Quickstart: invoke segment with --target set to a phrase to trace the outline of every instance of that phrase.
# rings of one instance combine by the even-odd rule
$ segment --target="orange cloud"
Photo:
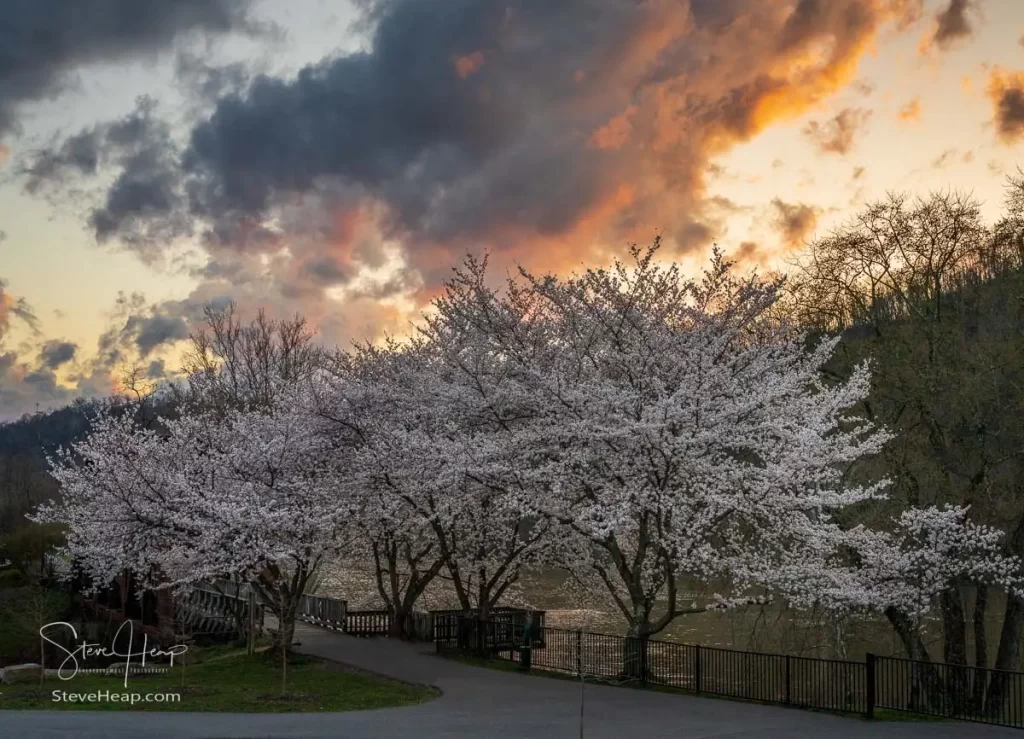
[[[985,92],[993,107],[993,121],[998,137],[1004,144],[1013,145],[1024,138],[1024,72],[1009,71],[996,66],[990,73]]]
[[[814,230],[821,212],[820,208],[802,203],[787,203],[778,198],[774,198],[772,202],[773,214],[773,226],[782,238],[783,245],[788,248],[800,247]]]
[[[635,106],[631,105],[624,111],[615,116],[604,125],[594,132],[590,140],[590,145],[596,148],[606,150],[613,150],[620,149],[628,140],[632,130],[631,117],[636,114],[639,109]]]
[[[465,79],[474,74],[481,68],[484,62],[484,55],[482,51],[478,50],[466,55],[460,56],[453,59],[453,65],[459,77]]]
[[[273,199],[305,178],[280,176],[292,170],[272,157],[237,157],[246,163],[245,178],[273,185],[255,223],[276,222],[289,237],[287,258],[254,267],[250,301],[300,303],[307,314],[328,321],[342,304],[323,300],[363,281],[360,271],[376,250],[362,247],[364,241],[392,244],[410,274],[416,300],[431,296],[466,252],[490,251],[496,267],[520,262],[538,270],[575,268],[585,261],[597,261],[630,240],[647,241],[657,232],[665,234],[666,253],[702,249],[713,237],[724,237],[727,218],[707,193],[716,158],[772,126],[815,111],[837,91],[855,88],[859,62],[872,48],[883,24],[904,19],[909,0],[829,0],[825,2],[766,2],[759,0],[689,3],[672,0],[648,0],[624,15],[601,8],[601,22],[588,23],[558,12],[506,13],[500,28],[465,43],[466,54],[453,57],[450,45],[435,50],[447,74],[445,86],[481,73],[491,92],[488,104],[476,105],[478,85],[456,86],[464,97],[430,137],[414,127],[389,133],[379,144],[370,134],[355,158],[348,149],[331,150],[331,135],[300,152],[315,182],[341,182],[337,198],[318,205],[332,216],[318,219],[312,207],[297,205],[287,224],[279,217],[287,208]],[[779,223],[788,244],[816,223],[816,208],[779,202]],[[384,216],[374,234],[365,235],[356,214],[342,206],[359,198],[373,198]],[[844,151],[862,118],[856,108],[836,124]],[[223,162],[210,162],[212,182],[243,181]],[[283,245],[258,243],[244,251],[264,257],[283,254]],[[407,94],[431,99],[419,75],[409,75]],[[216,136],[231,142],[246,119],[217,129]],[[211,278],[210,296],[223,295],[228,278]],[[282,126],[299,113],[290,102],[282,107]],[[336,129],[313,120],[309,130],[332,132]],[[243,226],[232,243],[249,247]],[[436,110],[441,119],[449,108],[442,102]],[[394,316],[381,315],[381,324],[393,324]],[[581,31],[593,44],[575,41]],[[236,280],[232,294],[245,294]],[[521,95],[501,95],[502,90],[522,91]]]
[[[916,97],[910,101],[899,109],[898,113],[898,117],[901,122],[908,123],[915,123],[920,121],[922,110],[921,102],[919,97]]]
[[[768,255],[764,252],[756,242],[750,241],[743,241],[735,251],[730,255],[732,259],[741,264],[763,264],[766,260]]]
[[[641,87],[627,103],[588,136],[588,145],[615,157],[614,176],[633,185],[633,196],[622,213],[606,206],[589,211],[588,232],[599,217],[608,219],[606,232],[622,242],[623,224],[664,230],[667,245],[689,243],[699,226],[706,229],[709,221],[704,195],[713,157],[754,136],[771,126],[801,116],[839,90],[854,83],[860,58],[873,47],[881,23],[900,19],[908,4],[880,2],[829,3],[816,6],[819,15],[805,25],[778,3],[751,4],[748,13],[736,17],[718,39],[671,12],[664,26],[681,35],[670,44],[668,32],[652,32],[627,48],[633,53],[654,48],[659,56],[645,55],[648,67],[654,65],[658,82]],[[700,55],[705,44],[717,56],[735,54],[744,64],[707,67],[696,74],[669,71],[675,48],[691,43]],[[869,113],[856,109],[846,115],[842,148],[847,149]],[[818,211],[809,207],[798,214],[805,224],[816,221]],[[575,247],[592,250],[580,233]],[[813,31],[805,29],[812,24],[820,26]]]

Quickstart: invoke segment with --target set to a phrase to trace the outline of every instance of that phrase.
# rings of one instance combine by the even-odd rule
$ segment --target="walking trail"
[[[129,712],[0,712],[0,737],[58,739],[442,739],[580,739],[580,684],[472,666],[434,656],[431,646],[381,639],[361,639],[306,625],[297,628],[298,652],[333,660],[404,681],[437,686],[443,693],[437,699],[416,706],[332,714],[221,714]],[[926,739],[1021,737],[1020,731],[955,722],[884,722],[723,700],[589,684],[585,686],[583,727],[585,739],[659,738],[814,739],[821,737],[841,739]]]

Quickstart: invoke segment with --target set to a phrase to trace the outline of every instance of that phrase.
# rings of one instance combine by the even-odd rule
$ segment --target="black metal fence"
[[[1024,729],[1024,673],[966,666],[869,655],[867,662],[868,671],[874,681],[875,707],[1000,725]]]
[[[521,635],[528,620],[532,619],[533,627],[533,647],[538,648],[545,648],[545,611],[534,611],[526,609],[509,607],[497,607],[491,611],[491,617],[486,623],[492,624],[489,638],[493,641],[496,631],[499,640],[509,645],[522,643],[513,639],[513,633]],[[471,637],[466,624],[476,622],[476,611],[451,610],[436,610],[429,612],[433,622],[433,639],[438,651],[469,648]],[[513,632],[512,626],[518,627],[518,631]],[[481,634],[488,633],[482,630]]]
[[[994,670],[870,655],[862,662],[752,652],[561,629],[533,625],[533,638],[527,640],[524,621],[512,619],[482,621],[459,614],[434,619],[437,652],[453,652],[521,662],[525,669],[538,668],[616,683],[637,683],[676,688],[688,691],[816,709],[855,713],[873,717],[876,709],[888,709],[1020,728],[1024,728],[1024,673]]]

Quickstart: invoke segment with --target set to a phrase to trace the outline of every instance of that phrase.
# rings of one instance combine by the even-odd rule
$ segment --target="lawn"
[[[333,712],[401,706],[424,702],[438,695],[434,688],[399,682],[357,671],[337,664],[295,654],[288,666],[288,694],[281,695],[281,673],[265,653],[247,657],[244,649],[220,648],[205,652],[198,663],[183,667],[176,665],[170,674],[130,676],[126,690],[123,676],[79,675],[67,681],[47,677],[41,689],[38,683],[0,686],[0,709],[197,711],[208,712]],[[54,701],[53,691],[81,694],[97,692],[148,694],[167,693],[180,695],[180,700],[168,702],[145,702],[145,697],[134,704],[117,701],[85,702]]]

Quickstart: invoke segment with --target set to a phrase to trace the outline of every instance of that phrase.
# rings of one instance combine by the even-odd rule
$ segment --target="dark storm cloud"
[[[437,0],[369,0],[360,3],[370,40],[366,50],[308,65],[293,77],[249,76],[241,68],[211,69],[198,58],[178,56],[178,79],[201,97],[219,96],[178,145],[150,119],[143,141],[122,157],[103,132],[98,148],[116,151],[89,159],[91,140],[53,148],[65,169],[85,173],[108,166],[115,181],[90,216],[99,240],[118,240],[150,260],[179,236],[196,235],[211,262],[194,270],[218,293],[241,294],[245,283],[301,300],[304,310],[335,309],[314,299],[332,285],[350,283],[362,268],[387,263],[386,244],[398,250],[405,265],[417,275],[399,283],[433,289],[465,252],[490,247],[504,256],[552,269],[578,264],[588,253],[661,231],[680,248],[697,248],[721,231],[704,192],[713,158],[779,120],[797,116],[855,78],[856,64],[880,25],[913,0],[689,0],[563,0],[447,0],[439,13]],[[827,131],[831,149],[848,148],[850,112]]]
[[[74,343],[65,341],[51,340],[45,343],[41,349],[39,355],[39,360],[46,368],[55,369],[64,364],[74,359],[78,346]]]
[[[4,3],[0,19],[0,130],[0,139],[18,128],[18,109],[23,103],[51,98],[70,85],[75,68],[94,62],[118,60],[165,50],[180,36],[195,31],[221,33],[234,30],[259,31],[249,15],[250,0],[15,0]]]

